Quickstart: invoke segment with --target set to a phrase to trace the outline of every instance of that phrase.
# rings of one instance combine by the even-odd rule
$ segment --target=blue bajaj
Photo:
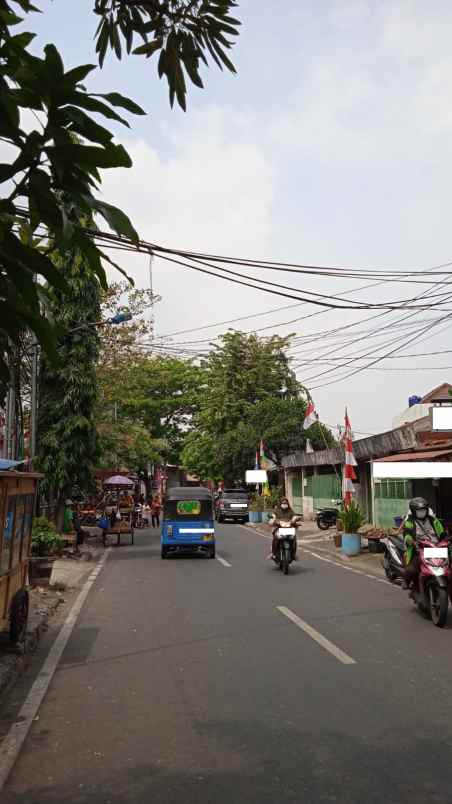
[[[212,495],[208,489],[201,487],[177,487],[168,490],[164,501],[161,534],[161,555],[162,559],[179,552],[196,552],[205,554],[210,558],[215,558],[215,543],[214,516]]]

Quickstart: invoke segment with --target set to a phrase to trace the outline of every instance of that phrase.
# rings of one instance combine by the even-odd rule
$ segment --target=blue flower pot
[[[358,555],[361,551],[361,534],[354,534],[342,533],[342,551],[345,555],[352,556]]]

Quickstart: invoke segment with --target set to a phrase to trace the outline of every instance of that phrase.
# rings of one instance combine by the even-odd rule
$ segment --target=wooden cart
[[[27,627],[29,606],[29,597],[27,589],[29,559],[31,550],[31,541],[32,525],[38,481],[43,475],[36,473],[10,471],[0,471],[0,633],[8,632],[11,643],[18,643],[24,639]]]
[[[114,525],[110,526],[108,533],[112,535],[117,535],[117,546],[120,546],[121,536],[128,534],[130,535],[131,543],[133,546],[134,542],[133,509],[124,509],[120,510],[121,518],[115,521]]]

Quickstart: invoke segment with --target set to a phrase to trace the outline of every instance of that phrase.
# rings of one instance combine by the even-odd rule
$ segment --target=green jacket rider
[[[405,580],[403,584],[403,588],[407,589],[412,581],[414,581],[419,571],[419,561],[416,548],[416,539],[426,536],[435,540],[440,540],[446,537],[446,532],[444,527],[441,522],[430,508],[427,501],[421,497],[416,497],[411,500],[409,504],[409,513],[405,520],[403,530],[403,536],[406,549],[405,556]]]

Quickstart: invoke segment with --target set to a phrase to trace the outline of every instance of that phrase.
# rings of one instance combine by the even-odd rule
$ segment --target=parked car
[[[223,489],[218,495],[215,501],[215,518],[220,523],[228,519],[236,521],[247,522],[249,517],[249,499],[247,489]]]

